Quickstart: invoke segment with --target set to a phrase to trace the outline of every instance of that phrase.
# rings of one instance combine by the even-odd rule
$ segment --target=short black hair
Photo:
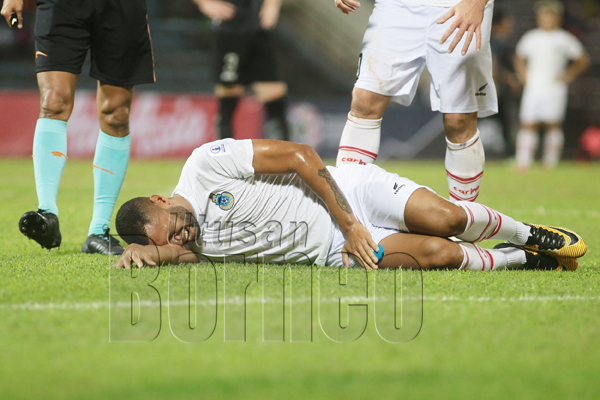
[[[150,209],[153,205],[148,197],[137,197],[128,201],[121,206],[117,214],[115,223],[118,234],[123,240],[129,244],[135,243],[147,246],[150,242],[146,232],[146,225],[151,222]]]

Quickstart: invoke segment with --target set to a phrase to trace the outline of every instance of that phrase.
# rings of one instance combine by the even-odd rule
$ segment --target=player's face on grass
[[[547,30],[553,30],[558,28],[561,24],[561,16],[553,11],[545,10],[541,10],[537,15],[537,22],[540,29]]]
[[[169,244],[176,245],[185,245],[186,243],[195,241],[199,236],[200,230],[196,219],[188,210],[181,206],[175,206],[164,209],[157,206],[155,209],[152,222],[146,226],[146,231],[147,235],[155,245],[160,246]]]

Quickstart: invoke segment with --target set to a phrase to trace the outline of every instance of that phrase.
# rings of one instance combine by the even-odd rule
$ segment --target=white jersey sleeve
[[[574,35],[569,32],[564,31],[563,40],[563,46],[565,55],[570,59],[574,60],[580,58],[584,51],[583,45],[581,43]]]
[[[243,140],[225,139],[207,143],[196,149],[185,163],[178,184],[171,195],[181,195],[192,204],[197,216],[201,214],[199,205],[196,200],[198,190],[210,191],[214,188],[238,179],[245,179],[254,175],[253,160],[254,154],[252,140]]]
[[[252,165],[254,154],[252,141],[249,139],[237,141],[233,139],[224,139],[205,144],[195,150],[190,158],[194,163],[195,168],[201,171],[203,178],[210,180],[222,180],[222,178],[237,179],[244,179],[254,175],[254,169]]]
[[[516,53],[518,57],[523,58],[527,58],[530,52],[533,34],[533,31],[529,31],[523,35],[517,44],[516,49]]]

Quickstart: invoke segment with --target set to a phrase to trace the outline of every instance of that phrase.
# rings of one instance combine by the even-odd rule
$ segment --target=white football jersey
[[[325,205],[312,189],[296,174],[255,174],[252,166],[254,154],[252,140],[223,139],[206,144],[195,150],[185,164],[178,184],[172,195],[182,195],[192,206],[196,217],[201,227],[201,236],[195,243],[191,242],[186,245],[192,251],[202,254],[215,261],[224,261],[223,255],[235,255],[226,257],[230,261],[243,261],[243,254],[249,262],[256,255],[265,257],[258,262],[279,263],[310,263],[325,264],[333,235],[334,223]]]
[[[558,29],[551,31],[546,31],[539,29],[534,29],[524,34],[517,45],[516,52],[518,56],[527,60],[527,81],[525,90],[534,90],[540,93],[546,93],[565,92],[567,87],[566,83],[559,81],[558,77],[564,72],[569,60],[573,60],[579,58],[583,52],[583,47],[579,40],[572,34],[562,29]]]

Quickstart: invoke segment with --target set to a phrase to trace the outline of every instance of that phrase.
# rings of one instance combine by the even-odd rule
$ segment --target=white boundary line
[[[490,302],[547,302],[580,301],[588,302],[595,301],[600,301],[600,296],[575,296],[571,295],[559,296],[542,296],[527,295],[516,297],[477,297],[473,296],[467,297],[443,296],[423,296],[424,302],[473,302],[477,303]],[[0,304],[0,310],[27,311],[64,310],[80,310],[109,309],[109,302],[82,302],[80,303],[8,303]],[[374,298],[358,297],[347,297],[343,303],[345,304],[358,303],[372,303]],[[246,304],[259,303],[276,303],[281,301],[281,299],[266,298],[265,300],[259,299],[251,298],[246,300]],[[243,304],[243,298],[237,297],[228,299],[227,304],[235,304],[239,305]],[[118,308],[127,308],[131,307],[131,302],[117,302],[114,306]],[[148,301],[142,301],[141,305],[147,307],[158,306],[160,302]],[[333,302],[337,303],[340,299],[336,298],[322,298],[321,301],[329,303]],[[294,302],[301,303],[305,303],[310,302],[311,298],[306,297],[294,300]],[[182,306],[188,306],[188,301],[171,302],[171,305]],[[215,305],[215,300],[198,302],[198,305]],[[403,301],[418,301],[420,298],[404,298]],[[381,298],[377,301],[388,302],[387,298]],[[317,295],[312,301],[317,304]],[[168,300],[164,300],[164,306],[168,304]],[[225,304],[221,299],[218,303]],[[286,303],[289,303],[289,299],[286,299]]]

